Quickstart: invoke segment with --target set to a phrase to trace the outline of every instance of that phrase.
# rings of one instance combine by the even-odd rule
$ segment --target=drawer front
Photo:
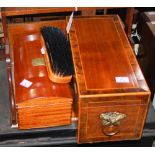
[[[88,104],[89,106],[86,108],[81,109],[81,114],[83,114],[80,119],[79,136],[79,141],[80,143],[85,142],[90,142],[107,141],[122,140],[139,139],[141,136],[142,131],[147,110],[147,105],[145,105],[141,104],[141,101],[123,101],[124,105],[122,104],[118,105],[118,100],[117,102],[111,101],[113,102],[97,103],[96,104],[97,106],[94,106],[95,104]]]
[[[71,123],[71,116],[72,108],[70,103],[59,104],[57,103],[58,104],[48,105],[32,106],[28,107],[28,106],[24,108],[24,105],[23,107],[19,107],[17,108],[18,120],[18,128],[21,129],[26,129],[41,128],[57,126],[68,125]]]

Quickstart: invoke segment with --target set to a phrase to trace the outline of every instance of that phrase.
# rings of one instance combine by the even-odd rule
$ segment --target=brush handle
[[[72,75],[63,77],[64,76],[55,75],[57,74],[53,73],[53,70],[52,70],[50,62],[48,53],[46,47],[44,40],[42,36],[42,34],[40,38],[41,46],[43,47],[45,54],[44,52],[44,57],[47,70],[49,79],[53,82],[58,83],[69,83],[71,81],[72,77]]]

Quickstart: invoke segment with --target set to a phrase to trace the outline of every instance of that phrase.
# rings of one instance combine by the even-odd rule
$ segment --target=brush
[[[67,38],[61,29],[54,27],[42,27],[41,30],[41,43],[43,47],[45,52],[44,56],[46,64],[49,77],[53,82],[60,83],[69,83],[71,80],[73,73],[74,73],[73,66],[71,51],[70,45],[67,39]]]

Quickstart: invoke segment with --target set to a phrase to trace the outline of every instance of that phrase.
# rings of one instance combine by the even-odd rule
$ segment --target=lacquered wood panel
[[[89,101],[85,99],[83,99],[79,100],[79,104],[80,108],[79,110],[80,116],[79,115],[78,136],[78,141],[79,143],[108,141],[116,141],[125,140],[140,139],[142,132],[146,115],[147,113],[148,105],[148,101],[140,97],[140,95],[138,96],[139,100],[130,100],[131,99],[136,99],[136,96],[128,97],[130,96],[124,96],[124,98],[120,97],[116,97],[112,99],[108,97],[102,98],[89,98]],[[119,128],[120,132],[115,135],[111,136],[107,136],[103,133],[102,128],[102,126],[100,116],[101,113],[105,113],[108,112],[119,112],[125,114],[126,114],[127,117],[123,120],[122,120],[120,125]],[[86,107],[82,107],[83,104],[87,105]],[[147,94],[144,98],[148,98]]]
[[[75,7],[61,7],[63,8],[54,7],[50,8],[46,7],[47,8],[39,7],[20,7],[11,7],[7,8],[3,7],[1,10],[2,17],[2,21],[4,32],[4,37],[5,43],[6,45],[10,44],[8,42],[7,23],[7,18],[9,17],[25,15],[42,14],[50,13],[63,12],[70,12],[75,10],[76,11],[82,11],[82,15],[83,13],[83,11],[91,11],[95,12],[96,9],[105,9],[105,10],[109,9],[113,9],[115,8],[105,7]],[[134,10],[134,8],[127,8],[126,19],[126,24],[125,22],[126,30],[127,34],[131,35],[132,23],[133,16]],[[6,50],[5,53],[8,54],[9,54],[9,50]],[[117,9],[116,7],[115,9]]]
[[[76,74],[75,75],[76,77],[78,90],[80,95],[84,97],[86,95],[92,95],[114,93],[139,92],[145,92],[149,90],[139,66],[129,43],[126,36],[120,21],[119,16],[104,16],[76,18],[74,19],[70,33],[70,39],[72,51],[74,65]],[[116,77],[128,77],[130,83],[120,83],[116,82]]]
[[[108,106],[100,103],[100,106],[88,107],[87,116],[88,116],[87,125],[87,138],[98,138],[102,137],[104,138],[108,137],[102,132],[102,126],[100,116],[102,113],[113,112],[118,112],[122,113],[126,115],[126,117],[125,119],[121,121],[121,123],[119,127],[120,128],[120,132],[113,137],[122,136],[127,136],[129,137],[135,134],[135,132],[134,132],[137,127],[137,122],[140,110],[140,101],[133,101],[132,100],[133,104],[131,107],[130,101],[118,101],[125,104],[123,105],[115,105],[115,101],[108,101],[109,105]],[[99,103],[95,103],[96,105]],[[110,104],[113,103],[112,105]],[[116,106],[113,106],[114,105]]]
[[[109,89],[114,88],[112,89],[120,88],[137,87],[137,83],[135,80],[134,74],[130,64],[129,63],[127,55],[125,54],[123,46],[119,37],[120,37],[118,33],[112,18],[107,19],[101,18],[95,19],[97,18],[92,18],[94,19],[74,19],[74,24],[76,31],[77,39],[79,46],[79,52],[80,56],[86,84],[87,89]],[[115,79],[117,77],[128,77],[129,79],[129,83],[117,83]]]
[[[32,64],[32,60],[36,58],[44,58],[44,57],[41,53],[41,48],[42,48],[40,40],[40,35],[39,28],[44,25],[44,27],[47,23],[36,23],[36,25],[26,24],[16,25],[10,26],[9,30],[10,36],[11,46],[11,50],[14,63],[14,67],[15,87],[15,94],[16,102],[18,103],[22,102],[26,100],[30,100],[36,98],[42,97],[43,98],[51,97],[55,98],[59,97],[71,99],[72,97],[69,85],[67,84],[57,84],[50,81],[48,77],[46,66],[33,66]],[[27,79],[33,83],[29,88],[26,88],[20,85],[23,79]],[[63,29],[64,27],[64,23],[65,22],[61,21],[59,22],[55,22],[49,23],[47,24],[50,25],[57,25]]]
[[[75,8],[73,7],[6,7],[8,8],[3,8],[3,14],[5,14],[7,16],[23,15],[31,14],[35,14],[48,13],[64,12],[69,12],[75,10]]]
[[[44,26],[53,26],[57,27],[61,29],[65,32],[66,24],[67,23],[63,20],[55,20],[51,21],[47,21],[33,22],[34,23],[30,22],[26,23],[8,24],[8,30],[7,28],[9,35],[22,34],[32,34],[34,32],[40,32],[40,28]]]
[[[67,125],[71,123],[71,112],[72,110],[70,105],[72,104],[70,103],[65,103],[59,104],[61,103],[58,103],[54,104],[46,104],[42,106],[41,105],[33,107],[28,107],[18,108],[18,114],[19,128],[22,129],[40,128],[46,127],[50,127],[62,125]]]

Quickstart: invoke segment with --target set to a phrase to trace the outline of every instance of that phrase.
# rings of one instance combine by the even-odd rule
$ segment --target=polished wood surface
[[[80,95],[92,95],[112,93],[130,92],[135,91],[133,92],[144,91],[144,92],[149,90],[145,81],[142,73],[135,57],[122,27],[120,23],[120,20],[118,16],[104,16],[104,19],[101,15],[97,17],[93,17],[79,18],[74,19],[73,25],[70,33],[70,37],[73,59],[75,68],[77,84],[78,89]],[[116,77],[126,77],[129,79],[129,83],[116,83]]]
[[[78,142],[81,143],[93,142],[112,141],[131,140],[140,139],[143,130],[144,122],[146,117],[148,106],[148,95],[143,96],[139,95],[127,96],[125,94],[121,96],[100,97],[92,98],[87,99],[87,98],[80,99],[79,104],[80,107],[79,112],[80,113],[78,129]],[[121,121],[120,125],[116,126],[112,126],[114,127],[118,127],[119,131],[118,133],[112,136],[107,136],[103,131],[103,126],[101,121],[100,116],[102,113],[106,113],[108,112],[120,112],[126,115],[125,119]],[[110,133],[111,128],[107,127],[108,132]]]
[[[11,58],[14,63],[14,69],[13,67],[14,77],[14,87],[16,110],[17,108],[18,124],[20,129],[25,129],[45,127],[68,124],[71,122],[72,100],[72,93],[69,84],[58,84],[51,82],[48,76],[47,69],[45,65],[41,65],[35,66],[33,64],[33,59],[45,59],[41,51],[42,46],[40,40],[41,35],[40,32],[40,27],[43,25],[50,25],[59,27],[64,30],[64,21],[54,22],[46,22],[33,24],[9,25],[8,31],[9,33],[9,37],[11,53]],[[33,83],[31,86],[27,88],[20,85],[20,83],[25,79]]]
[[[96,105],[94,106],[90,106],[87,112],[88,112],[87,137],[90,138],[97,138],[95,137],[106,139],[110,139],[109,137],[103,134],[101,125],[101,121],[99,117],[98,118],[99,114],[100,114],[105,112],[118,111],[126,115],[126,117],[121,123],[119,126],[119,133],[114,137],[117,138],[124,136],[126,138],[134,137],[136,133],[135,131],[137,128],[137,124],[139,121],[140,117],[139,113],[145,112],[144,111],[147,105],[142,106],[142,104],[140,107],[140,101],[112,101],[111,103],[109,100],[107,104],[106,102],[100,103],[95,103]],[[131,106],[131,102],[135,103]],[[100,106],[96,106],[98,105],[96,104],[100,104]],[[96,124],[94,125],[92,127],[92,124]],[[119,105],[115,105],[118,103]],[[121,103],[123,105],[120,105]],[[124,105],[125,103],[125,107]],[[110,105],[107,105],[108,104]]]
[[[133,52],[128,41],[120,21],[119,17],[114,15],[115,16],[106,16],[74,18],[70,34],[70,39],[75,70],[75,74],[77,87],[78,105],[78,142],[80,143],[123,140],[139,139],[141,136],[147,112],[150,96],[150,92]],[[100,117],[101,113],[107,113],[109,112],[115,112],[125,114],[127,117],[117,124],[109,126],[103,126]],[[114,77],[128,77],[129,82],[119,83],[118,84]],[[108,134],[105,134],[105,129]]]
[[[52,83],[49,79],[47,73],[46,66],[32,66],[32,59],[39,58],[43,58],[43,56],[41,53],[41,49],[42,47],[40,41],[40,34],[34,32],[32,33],[28,31],[26,35],[25,33],[26,33],[22,28],[21,31],[23,30],[23,34],[22,31],[20,34],[20,31],[17,26],[17,29],[15,30],[15,34],[11,34],[11,40],[12,40],[11,44],[13,47],[12,52],[13,50],[14,59],[15,73],[15,79],[16,97],[16,101],[19,103],[23,101],[28,100],[35,98],[42,97],[58,97],[71,98],[71,94],[70,91],[69,86],[64,84],[60,85],[55,83]],[[20,81],[21,83],[23,79],[27,79],[33,83],[31,87],[27,89],[21,86],[20,85]],[[19,95],[22,93],[24,95]],[[45,88],[49,87],[49,89]],[[10,32],[13,32],[13,28],[12,31]],[[18,41],[21,40],[23,41]]]
[[[78,115],[78,143],[109,141],[124,140],[139,139],[141,136],[147,112],[150,94],[149,90],[137,62],[126,36],[118,16],[100,16],[96,17],[82,17],[74,18],[70,34],[70,40],[75,70],[75,82],[77,86],[77,90],[75,90]],[[18,88],[23,75],[33,82],[39,83],[35,78],[42,79],[42,85],[49,89],[51,84],[44,82],[45,78],[47,76],[47,71],[44,66],[32,66],[32,58],[41,58],[41,53],[34,55],[35,52],[40,50],[41,46],[39,40],[39,29],[41,25],[48,25],[53,24],[61,28],[66,26],[63,22],[47,21],[49,22],[44,22],[21,24],[11,24],[8,26],[11,51],[11,57],[16,67],[22,66],[23,70],[20,72],[15,69],[15,75],[19,74],[21,76],[15,76],[15,86]],[[35,86],[40,86],[37,90],[39,97],[30,96],[29,93],[27,96],[30,100],[23,100],[23,98],[19,97],[20,102],[16,104],[18,112],[19,128],[24,129],[40,127],[44,127],[67,124],[70,123],[71,104],[72,100],[70,97],[71,91],[69,90],[70,93],[63,92],[51,95],[47,89],[47,94],[39,94],[39,90],[41,89],[40,83]],[[101,114],[107,112],[119,112],[124,113],[127,117],[118,124],[119,132],[112,136],[106,136],[102,131],[103,127],[100,119],[99,118]],[[118,86],[113,82],[113,78],[117,75],[117,71],[122,76],[129,77],[129,83]],[[43,72],[43,77],[38,74],[38,70],[32,70],[33,67],[35,68],[39,67]],[[106,130],[108,132],[115,131],[115,128],[108,127]],[[21,73],[25,70],[27,70],[27,66],[29,66],[29,72]],[[107,80],[109,80],[110,84],[104,80],[105,76],[107,76]],[[61,84],[63,88],[67,88],[68,85]],[[60,108],[62,103],[67,103],[63,105],[64,109]],[[105,23],[110,26],[109,27],[105,27]],[[20,80],[16,83],[16,78]],[[42,119],[41,119],[37,116],[42,116]],[[19,40],[23,40],[23,42],[19,42]],[[94,75],[94,73],[99,75],[100,76]],[[36,51],[33,53],[30,51]],[[46,76],[44,76],[46,70]],[[29,88],[31,89],[33,85]],[[23,115],[24,112],[25,118]]]
[[[33,14],[50,13],[65,12],[80,11],[84,11],[84,15],[85,15],[86,11],[88,11],[87,14],[88,16],[88,12],[95,12],[97,8],[98,9],[114,9],[123,8],[121,7],[76,7],[78,8],[72,7],[5,7],[7,8],[2,8],[2,14],[6,16],[11,16],[24,15]]]
[[[21,15],[34,14],[49,13],[63,12],[67,12],[68,10],[68,12],[76,10],[75,9],[75,7],[9,7],[5,8],[2,8],[2,14],[5,14],[5,16],[12,16]]]
[[[82,15],[95,15],[97,9],[105,9],[103,10],[112,9],[118,9],[123,7],[76,7],[78,8],[72,7],[5,7],[3,8],[2,9],[2,22],[4,31],[5,43],[8,44],[7,24],[7,17],[19,16],[24,15],[42,14],[53,13],[59,13],[77,11],[75,10],[83,12],[82,13]],[[132,21],[134,13],[134,8],[130,8],[132,7],[128,8],[127,7],[126,20],[125,24],[126,28],[126,32],[129,36],[131,34],[132,26]]]
[[[71,124],[71,113],[72,111],[71,102],[63,101],[61,104],[59,101],[55,101],[54,105],[52,99],[47,101],[43,99],[40,100],[40,105],[32,107],[31,106],[29,102],[25,103],[28,105],[25,107],[19,107],[18,110],[18,128],[20,129],[24,129],[41,128],[57,126],[67,125]],[[39,102],[39,100],[36,100],[36,102]],[[44,101],[44,105],[42,104]],[[34,101],[33,104],[34,106]]]
[[[96,89],[109,89],[130,88],[134,88],[138,86],[134,73],[130,64],[128,60],[128,56],[125,54],[123,45],[122,44],[119,33],[118,33],[112,18],[105,18],[107,19],[99,18],[93,18],[89,19],[85,19],[87,20],[79,19],[75,19],[74,21],[74,25],[76,30],[77,40],[79,44],[79,52],[81,60],[83,70],[84,74],[86,88],[91,90]],[[130,82],[128,83],[117,83],[115,79],[116,77],[120,77],[120,76],[124,77],[128,77]]]

